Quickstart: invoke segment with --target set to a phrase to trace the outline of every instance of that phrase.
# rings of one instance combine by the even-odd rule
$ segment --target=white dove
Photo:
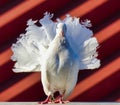
[[[13,71],[16,72],[28,72],[41,71],[41,79],[43,86],[44,91],[47,96],[46,100],[39,103],[44,104],[52,102],[59,103],[66,103],[65,99],[68,97],[74,88],[76,84],[79,70],[90,69],[94,69],[99,67],[100,65],[100,60],[97,59],[97,49],[98,43],[95,37],[92,37],[93,34],[91,30],[86,27],[91,26],[90,21],[86,20],[86,22],[83,22],[79,23],[79,18],[74,17],[74,18],[68,15],[67,16],[64,20],[57,19],[57,22],[54,22],[50,19],[54,16],[46,12],[44,17],[40,20],[41,26],[39,26],[35,25],[36,21],[29,20],[27,24],[28,26],[26,29],[26,33],[21,35],[18,39],[16,43],[12,45],[12,48],[13,54],[11,58],[13,61],[16,61]],[[55,92],[59,92],[59,96],[55,99],[53,101],[54,94]]]

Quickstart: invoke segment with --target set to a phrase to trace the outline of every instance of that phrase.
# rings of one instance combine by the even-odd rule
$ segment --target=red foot
[[[58,100],[53,103],[57,103],[64,104],[69,103],[69,101]]]
[[[63,96],[61,95],[59,96],[54,100],[51,99],[51,96],[48,96],[45,101],[39,102],[39,104],[45,104],[56,103],[65,104],[69,102],[70,101],[63,101]]]
[[[48,104],[52,102],[47,101],[43,101],[38,103],[42,105],[43,104]]]
[[[69,103],[69,101],[63,101],[63,96],[61,94],[54,102],[54,103],[58,103],[63,104]]]
[[[48,96],[45,101],[39,102],[37,103],[42,104],[47,104],[51,103],[51,98],[50,100],[51,96]]]

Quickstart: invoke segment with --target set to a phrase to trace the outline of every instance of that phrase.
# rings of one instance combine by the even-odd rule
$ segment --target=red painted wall
[[[85,70],[79,72],[78,83],[76,87],[73,92],[68,99],[72,101],[92,101],[96,102],[101,101],[107,101],[120,102],[120,82],[119,84],[120,76],[120,21],[119,17],[120,5],[120,1],[118,0],[75,0],[35,0],[37,1],[29,0],[16,0],[12,1],[6,0],[0,0],[0,15],[1,13],[0,20],[0,101],[37,101],[45,99],[45,97],[40,80],[40,73],[22,73],[16,74],[12,72],[12,68],[14,63],[9,59],[12,54],[10,47],[12,43],[16,40],[20,33],[23,33],[26,26],[26,22],[29,18],[38,19],[42,17],[44,12],[47,11],[51,12],[55,14],[55,18],[60,17],[58,18],[62,18],[68,13],[74,16],[80,17],[80,19],[86,19],[86,18],[91,20],[93,25],[92,29],[96,38],[99,40],[100,46],[98,50],[99,54],[99,58],[101,59],[101,66],[99,69],[92,71]]]

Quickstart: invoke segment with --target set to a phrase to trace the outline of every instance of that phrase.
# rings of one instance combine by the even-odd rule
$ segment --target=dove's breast
[[[78,73],[76,61],[76,56],[75,58],[74,54],[69,48],[62,46],[58,51],[58,49],[54,47],[48,50],[48,53],[45,59],[45,61],[42,72],[42,81],[44,89],[44,91],[49,91],[53,92],[58,91],[64,91],[66,90],[66,86],[69,85],[71,88],[72,86],[71,91],[72,89],[75,85],[77,80],[77,73]],[[70,80],[70,84],[69,82]]]

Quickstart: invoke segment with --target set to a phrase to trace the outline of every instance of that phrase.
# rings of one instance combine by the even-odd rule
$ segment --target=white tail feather
[[[98,68],[100,65],[100,61],[96,58],[97,56],[97,51],[98,43],[95,37],[91,37],[93,36],[93,32],[90,29],[86,28],[91,26],[91,24],[89,20],[87,20],[84,22],[79,23],[79,18],[73,17],[72,17],[69,15],[68,14],[64,20],[56,19],[59,21],[55,22],[54,22],[50,19],[53,17],[53,13],[52,15],[46,12],[44,17],[41,19],[39,21],[42,26],[38,26],[34,24],[38,21],[32,21],[32,19],[30,19],[27,23],[28,27],[26,28],[26,32],[25,34],[21,34],[16,43],[17,44],[13,44],[12,47],[13,54],[11,58],[14,61],[16,61],[15,68],[12,70],[15,72],[25,72],[40,71],[41,67],[45,54],[45,53],[49,47],[49,45],[53,40],[56,34],[56,25],[61,22],[65,24],[67,28],[66,37],[70,45],[73,50],[79,57],[80,64],[79,65],[80,70],[83,69],[91,69]]]

